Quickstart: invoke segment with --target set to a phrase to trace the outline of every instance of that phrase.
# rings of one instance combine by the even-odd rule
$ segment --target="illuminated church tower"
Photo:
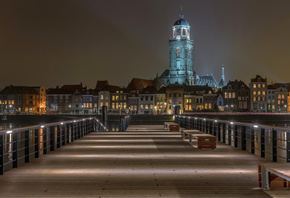
[[[184,16],[181,9],[181,11],[179,15],[179,19],[175,22],[172,28],[173,30],[173,34],[172,39],[169,40],[169,69],[166,69],[160,77],[157,76],[156,80],[159,88],[163,85],[167,86],[167,85],[176,83],[180,84],[193,85],[195,84],[195,73],[193,67],[193,40],[190,39],[190,27],[188,21],[184,20]]]

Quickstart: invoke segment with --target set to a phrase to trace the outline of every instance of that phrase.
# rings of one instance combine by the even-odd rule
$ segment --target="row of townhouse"
[[[239,112],[290,112],[290,83],[282,83],[268,84],[266,79],[258,75],[254,78],[252,78],[248,87],[242,80],[229,81],[226,86],[219,89],[206,86],[189,86],[177,84],[171,84],[158,90],[154,88],[154,84],[151,80],[137,79],[133,79],[127,88],[123,88],[109,84],[108,81],[98,81],[94,89],[89,89],[81,84],[75,85],[63,85],[62,87],[50,88],[46,90],[43,86],[36,87],[20,86],[6,86],[0,93],[0,113],[24,113],[51,114],[58,113],[81,114],[102,113],[102,106],[107,106],[108,112],[118,114],[166,114],[187,113],[199,111],[216,111]]]
[[[0,91],[0,113],[9,114],[9,113],[14,114],[18,114],[22,113],[29,114],[45,114],[46,112],[46,91],[44,87],[42,86],[37,87],[21,86],[15,86],[11,85],[4,88],[4,89]]]

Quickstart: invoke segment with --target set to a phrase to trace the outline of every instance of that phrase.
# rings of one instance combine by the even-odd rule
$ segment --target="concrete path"
[[[19,168],[11,170],[0,176],[0,197],[270,197],[258,188],[257,167],[257,162],[268,162],[259,157],[220,143],[215,150],[209,149],[198,150],[188,143],[181,140],[179,132],[167,132],[163,130],[163,126],[130,126],[127,132],[95,132],[57,150],[41,157]]]

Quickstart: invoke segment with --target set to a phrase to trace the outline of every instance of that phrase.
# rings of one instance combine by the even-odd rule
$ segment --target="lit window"
[[[258,88],[261,88],[261,84],[258,84]]]
[[[115,101],[115,96],[112,96],[112,100]]]
[[[142,105],[140,105],[140,108],[143,109],[145,107]]]
[[[253,84],[253,88],[256,88],[256,84]]]

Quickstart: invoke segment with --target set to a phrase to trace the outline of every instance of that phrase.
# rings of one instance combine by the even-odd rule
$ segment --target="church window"
[[[180,58],[180,49],[176,49],[176,58]]]

